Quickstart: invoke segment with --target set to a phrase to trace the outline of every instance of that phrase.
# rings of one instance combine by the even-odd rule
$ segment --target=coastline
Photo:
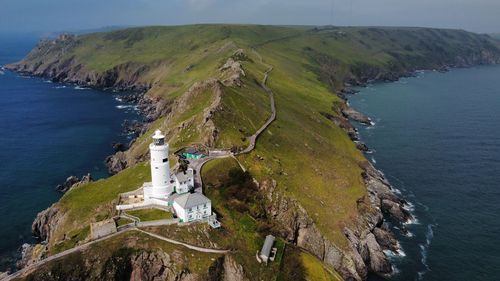
[[[363,275],[367,270],[363,260],[369,260],[370,271],[380,272],[382,273],[391,271],[390,267],[382,255],[383,251],[380,247],[381,241],[386,240],[392,241],[384,247],[397,249],[397,241],[395,242],[385,229],[383,218],[377,213],[368,213],[365,218],[367,223],[365,227],[361,230],[352,230],[346,229],[346,234],[357,256],[351,258],[356,262],[354,269],[348,268]],[[408,220],[409,214],[405,211],[406,201],[398,196],[391,187],[389,182],[380,171],[376,170],[372,164],[368,163],[364,168],[365,172],[364,175],[365,184],[369,192],[369,198],[372,204],[382,211],[386,216],[390,216],[397,219],[402,223]],[[153,121],[169,110],[167,105],[160,100],[156,100],[142,95],[138,103],[144,106],[144,113],[149,121]],[[339,123],[339,127],[344,128],[353,141],[360,141],[356,131],[353,127],[346,124],[348,119],[357,119],[368,125],[371,121],[353,112],[348,105],[342,112],[343,119],[333,118],[333,122]],[[376,75],[373,80],[366,78],[360,78],[359,81],[350,81],[345,88],[346,89],[352,85],[360,85],[369,81],[393,81],[397,75],[396,72],[384,75]],[[64,69],[59,73],[55,73],[52,79],[59,77],[70,77],[80,83],[85,84],[89,86],[88,82],[83,82],[88,78],[84,75],[79,78],[78,73],[64,73]],[[114,156],[111,162],[117,164],[112,166],[117,167],[117,172],[128,165],[126,157],[121,153],[116,153],[120,156]],[[108,88],[113,88],[112,83],[108,79],[101,76],[97,76],[95,87],[109,86]],[[128,85],[134,88],[134,80],[116,82],[117,89],[123,89],[124,85]],[[44,221],[51,221],[54,214],[47,214],[47,216],[42,216]],[[401,72],[399,77],[404,77],[411,72]],[[328,257],[323,253],[323,260],[328,263]],[[108,73],[106,77],[111,77],[115,74]],[[101,85],[99,81],[107,81]],[[367,146],[358,145],[363,149]],[[306,230],[311,231],[310,225]],[[366,253],[366,247],[370,249]],[[350,91],[348,90],[343,90],[339,92]],[[345,274],[351,274],[354,272],[349,272]],[[147,127],[148,122],[143,126]],[[40,75],[44,75],[43,71]]]
[[[137,93],[127,94],[123,94],[131,91],[108,89],[110,88],[98,88],[80,85],[72,83],[52,81],[43,76],[34,75],[26,72],[17,72],[5,67],[5,74],[17,75],[25,79],[43,79],[43,83],[50,83],[54,89],[64,89],[76,91],[93,90],[101,92],[104,94],[109,95],[109,99],[113,99],[113,95],[119,94],[119,98],[115,98],[120,104],[115,106],[119,111],[128,110],[129,106],[137,107],[136,101],[129,97],[138,95]],[[39,210],[38,214],[32,219],[31,228],[31,235],[35,243],[26,241],[22,244],[17,245],[17,250],[8,256],[13,259],[7,265],[7,272],[16,269],[24,267],[29,260],[29,256],[33,254],[34,246],[41,242],[40,235],[43,231],[45,222],[40,215],[49,210],[51,206],[43,210]],[[55,191],[60,194],[51,204],[58,202],[63,195],[72,188],[88,183],[94,180],[92,176],[93,171],[92,167],[88,167],[88,170],[80,173],[71,173],[61,177],[59,184],[52,186],[51,190]],[[127,146],[128,148],[128,144],[123,145],[119,140],[119,134],[123,137],[133,135],[129,143],[133,142],[138,136],[137,131],[138,123],[142,126],[147,126],[143,121],[144,113],[137,108],[139,112],[132,115],[137,115],[138,119],[123,119],[123,121],[132,121],[135,127],[129,127],[126,122],[123,123],[120,130],[114,138],[109,140],[109,147],[113,147],[113,154]],[[114,174],[107,171],[98,174],[98,179],[103,179],[108,178]],[[104,169],[110,170],[106,163],[106,159],[110,156],[106,156],[100,160]],[[126,106],[126,108],[121,108],[121,106]],[[2,64],[0,68],[4,69]]]

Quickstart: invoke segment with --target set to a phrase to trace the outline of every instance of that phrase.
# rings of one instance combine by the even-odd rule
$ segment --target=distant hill
[[[236,274],[243,280],[288,280],[296,275],[316,281],[318,275],[328,280],[364,280],[369,272],[384,274],[392,271],[389,260],[381,250],[397,248],[392,235],[383,227],[383,214],[400,222],[410,218],[403,201],[393,194],[386,181],[363,156],[353,128],[347,120],[352,114],[343,98],[350,86],[363,85],[371,81],[392,81],[421,69],[442,69],[500,62],[499,43],[490,37],[459,30],[417,28],[329,27],[239,25],[191,25],[170,27],[142,27],[73,36],[66,35],[54,40],[44,40],[22,61],[7,67],[14,70],[86,86],[133,90],[143,93],[139,104],[149,121],[142,134],[127,151],[118,153],[109,161],[115,172],[128,167],[111,178],[72,189],[60,201],[38,218],[35,227],[48,241],[44,254],[51,255],[87,240],[90,222],[115,216],[113,206],[120,192],[133,190],[149,179],[147,149],[153,130],[160,129],[166,131],[172,151],[194,144],[212,148],[240,150],[248,145],[248,137],[264,123],[271,114],[269,96],[260,83],[269,72],[267,84],[274,94],[278,117],[258,139],[255,151],[237,158],[255,181],[237,173],[239,166],[233,159],[209,162],[203,169],[204,192],[211,198],[224,228],[219,232],[198,225],[182,228],[155,228],[160,233],[194,243],[204,243],[233,249],[225,257],[211,256],[190,259],[188,250],[160,245],[132,232],[101,247],[89,248],[86,255],[54,263],[42,270],[61,273],[60,279],[77,279],[111,272],[129,274],[132,268],[141,269],[144,265],[123,263],[147,254],[153,264],[168,267],[175,276],[182,276],[181,267],[194,274],[196,280],[219,280],[224,271]],[[267,233],[272,233],[288,246],[277,264],[265,267],[256,263],[255,255]],[[150,249],[160,249],[187,262],[162,264],[165,259],[150,256]]]
[[[489,35],[491,36],[491,37],[496,39],[499,40],[500,40],[500,33],[494,33]]]

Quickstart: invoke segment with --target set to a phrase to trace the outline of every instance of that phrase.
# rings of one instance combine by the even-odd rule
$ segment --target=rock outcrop
[[[266,193],[269,204],[267,212],[270,217],[282,225],[282,236],[304,249],[335,269],[346,280],[364,280],[370,271],[382,275],[390,274],[393,268],[383,250],[390,250],[396,252],[399,248],[399,244],[385,224],[383,213],[387,213],[399,222],[403,222],[411,218],[411,214],[404,208],[405,201],[395,195],[387,181],[380,172],[367,162],[365,166],[363,175],[369,194],[370,211],[361,212],[364,216],[358,220],[355,228],[344,228],[344,235],[349,242],[350,250],[342,249],[336,246],[335,242],[326,238],[317,227],[305,209],[295,200],[288,197],[277,190],[275,180],[266,180],[260,184],[260,188]],[[390,202],[390,208],[385,206]],[[361,200],[359,204],[364,204]]]
[[[84,175],[80,180],[79,178],[75,176],[71,176],[67,178],[63,184],[60,184],[56,186],[56,190],[60,192],[65,193],[71,189],[71,188],[80,186],[88,183],[92,181],[93,180],[90,173],[86,174],[88,175]]]
[[[341,111],[344,116],[345,117],[350,119],[361,123],[366,125],[370,125],[372,123],[371,122],[370,118],[363,114],[346,105],[347,106],[342,107],[341,110]]]
[[[58,206],[56,202],[50,207],[39,213],[37,215],[32,225],[32,231],[33,235],[43,241],[47,241],[51,239],[50,238],[58,223],[62,218],[64,214],[63,213]]]

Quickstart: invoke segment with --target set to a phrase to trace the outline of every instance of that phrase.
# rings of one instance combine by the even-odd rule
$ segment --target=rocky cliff
[[[163,53],[170,54],[148,61],[136,59],[130,52],[143,52],[144,45],[133,48],[144,40],[147,30],[139,29],[102,35],[102,42],[94,46],[88,38],[64,35],[56,39],[43,41],[21,62],[6,66],[12,70],[48,78],[58,81],[94,87],[134,90],[141,93],[135,101],[144,113],[147,124],[139,130],[141,134],[160,126],[168,130],[168,138],[176,136],[185,143],[198,142],[213,148],[225,127],[215,121],[215,115],[230,109],[222,107],[224,97],[241,93],[249,95],[257,90],[249,91],[252,71],[254,79],[269,67],[264,64],[243,68],[242,63],[254,63],[233,41],[228,41],[227,28],[223,27],[223,36],[203,45],[190,43],[196,39],[190,37],[188,46],[176,48],[190,51],[178,56],[184,58],[196,57],[198,61],[180,60],[170,51],[149,50],[153,54]],[[288,30],[294,36],[278,37],[273,33],[247,42],[248,50],[258,46],[272,63],[280,63],[276,57],[285,57],[286,64],[273,65],[276,78],[272,77],[270,87],[281,99],[278,103],[278,123],[282,115],[303,122],[321,123],[321,115],[331,124],[343,129],[352,140],[357,140],[357,133],[350,123],[349,119],[369,124],[371,119],[348,107],[347,103],[337,98],[326,106],[308,103],[305,113],[299,112],[298,107],[306,107],[305,99],[286,104],[301,92],[309,91],[309,87],[301,88],[302,84],[311,83],[315,91],[320,91],[325,83],[331,88],[320,98],[331,97],[331,89],[341,96],[351,93],[348,87],[378,80],[395,80],[418,69],[442,69],[480,64],[500,63],[500,50],[497,44],[485,37],[460,31],[425,29],[350,29],[346,32],[335,29]],[[346,135],[337,136],[343,145],[330,149],[350,160],[341,164],[357,163],[355,169],[362,170],[360,177],[367,192],[355,201],[356,215],[348,218],[352,223],[342,223],[342,237],[334,239],[318,226],[318,218],[307,209],[278,182],[278,173],[273,165],[282,165],[273,154],[273,163],[265,167],[256,165],[258,172],[267,171],[271,176],[261,178],[260,189],[267,197],[266,214],[282,227],[281,237],[310,253],[339,272],[345,280],[365,280],[369,271],[385,276],[393,270],[383,250],[397,251],[399,246],[388,228],[384,218],[391,218],[402,224],[411,218],[403,200],[395,195],[388,181],[366,159],[358,162],[358,154],[338,150],[350,148],[342,142]],[[156,251],[144,251],[101,262],[109,267],[97,275],[94,269],[86,267],[80,272],[66,273],[78,279],[92,275],[109,278],[119,276],[137,280],[201,280],[188,272],[174,268],[170,254]],[[139,137],[127,151],[120,151],[106,160],[112,173],[117,173],[146,159],[145,139]],[[33,225],[33,233],[42,240],[50,241],[54,232],[66,214],[56,204],[38,215]],[[215,261],[204,277],[211,276],[209,280],[245,280],[244,270],[230,255]],[[104,67],[105,55],[90,64],[82,52],[99,53],[116,42],[125,44],[115,51],[125,54]],[[280,124],[271,130],[271,137],[262,141],[273,142],[273,149],[284,150],[276,139],[284,142],[296,135],[296,129],[283,136],[275,135],[285,127]],[[292,152],[303,158],[315,151],[303,140],[305,132]],[[231,108],[236,112],[252,122],[255,111],[246,112],[241,108]],[[319,130],[311,133],[320,145],[324,145],[323,133]],[[328,45],[335,43],[344,46],[343,53],[332,52]],[[351,57],[344,57],[354,44],[360,50]],[[344,175],[334,175],[344,182],[356,182]],[[285,80],[298,69],[300,74],[292,80]],[[208,95],[208,99],[193,106],[194,101]],[[39,251],[30,251],[36,252],[30,260],[40,258]],[[265,163],[265,157],[259,156],[255,161]],[[256,106],[246,101],[249,107],[256,111]],[[284,84],[293,84],[294,88],[285,88]],[[294,51],[281,49],[283,44]],[[242,140],[239,134],[235,139],[240,144]],[[87,265],[91,260],[77,261]],[[358,143],[358,148],[363,149],[367,147]],[[238,106],[232,99],[228,104]],[[238,119],[233,114],[231,123]],[[243,41],[247,39],[231,38]]]

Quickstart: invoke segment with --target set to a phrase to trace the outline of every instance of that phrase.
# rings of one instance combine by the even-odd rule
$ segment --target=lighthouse
[[[151,162],[150,167],[151,165],[152,186],[151,191],[151,197],[158,198],[165,198],[169,196],[173,191],[171,181],[169,161],[169,145],[165,141],[165,137],[160,130],[156,130],[153,136],[153,142],[149,146],[150,150]]]

